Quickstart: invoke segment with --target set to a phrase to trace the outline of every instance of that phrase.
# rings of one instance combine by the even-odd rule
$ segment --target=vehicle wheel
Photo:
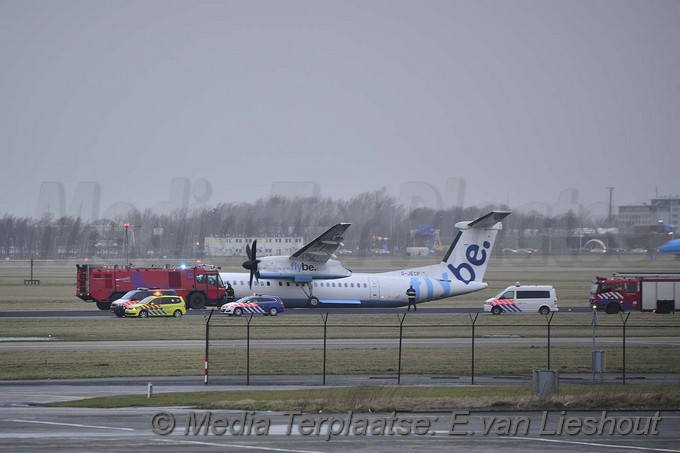
[[[319,305],[319,299],[315,297],[310,297],[307,302],[308,302],[308,306],[312,307],[313,308],[317,308]]]
[[[142,318],[147,318],[148,316],[148,312],[146,310],[142,310],[139,314],[139,317]]]
[[[192,293],[189,297],[189,305],[191,309],[203,309],[205,306],[207,301],[206,297],[203,293],[197,292],[196,293]]]
[[[275,307],[271,307],[268,312],[269,315],[272,316],[276,316],[278,313],[278,309]]]
[[[243,312],[243,309],[241,308],[236,308],[233,313],[235,317],[236,316],[242,316]]]
[[[173,314],[173,317],[177,318],[181,318],[182,316],[182,312],[179,310],[175,310]]]
[[[620,308],[619,304],[613,303],[609,303],[605,308],[605,312],[608,314],[615,314],[619,313],[620,309]]]
[[[494,315],[499,315],[502,313],[502,309],[498,306],[495,306],[491,308],[491,313]]]
[[[116,300],[120,299],[125,293],[123,292],[115,292],[111,294],[108,300],[109,302],[113,302]]]
[[[546,315],[550,313],[550,308],[546,306],[542,306],[539,310],[539,313],[543,315]]]
[[[115,312],[115,315],[120,318],[124,317],[124,313],[119,312]]]
[[[111,304],[111,302],[107,301],[103,301],[101,302],[96,302],[97,308],[104,311],[109,310],[110,310]]]

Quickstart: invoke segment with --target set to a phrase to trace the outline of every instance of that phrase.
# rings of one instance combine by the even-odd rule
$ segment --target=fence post
[[[546,313],[547,327],[547,370],[551,370],[551,324],[554,314],[551,310],[551,314],[549,318],[548,317]]]
[[[329,313],[327,311],[325,315],[321,315],[322,319],[324,323],[323,334],[323,381],[322,385],[326,385],[326,370],[327,348],[327,321]]]
[[[405,312],[401,317],[400,321],[399,332],[399,346],[398,369],[398,377],[397,384],[400,385],[401,370],[402,358],[402,349],[403,327],[403,323],[405,319],[406,315]]]
[[[252,312],[247,320],[247,352],[246,357],[247,365],[246,369],[247,377],[247,385],[251,384],[250,383],[250,328],[250,324],[252,320],[253,316]]]
[[[209,325],[214,309],[211,309],[210,313],[207,318],[205,318],[206,328],[206,340],[205,347],[204,368],[204,385],[208,384],[209,369],[208,364],[209,366]],[[204,316],[205,317],[205,313]]]
[[[625,318],[623,317],[623,313],[620,314],[623,322],[622,329],[622,366],[623,370],[622,381],[625,386],[626,382],[626,326],[628,319],[630,315],[630,312],[626,314]]]
[[[474,385],[475,371],[475,326],[479,313],[477,312],[473,319],[470,312],[469,315],[472,322],[472,327],[471,348],[471,385]]]

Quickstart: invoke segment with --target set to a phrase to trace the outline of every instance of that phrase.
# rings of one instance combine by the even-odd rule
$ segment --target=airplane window
[[[344,283],[344,287],[348,287],[348,284],[346,283]]]
[[[279,281],[278,284],[279,282],[279,286],[282,286],[282,282]]]
[[[268,280],[267,282],[267,286],[270,286],[270,282]]]
[[[363,284],[364,288],[367,288],[367,284],[365,283]]]
[[[286,285],[289,286],[290,286],[290,282],[286,282]]]
[[[332,287],[335,287],[335,283],[332,283]]]
[[[354,283],[351,283],[350,285],[353,289],[354,287]]]

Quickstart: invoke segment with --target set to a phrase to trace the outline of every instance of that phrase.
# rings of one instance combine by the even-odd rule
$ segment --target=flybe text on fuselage
[[[315,279],[322,278],[343,278],[351,275],[351,271],[347,270],[341,263],[335,260],[329,260],[324,264],[310,263],[305,261],[272,259],[264,257],[258,267],[258,273],[261,278],[287,278],[304,276]]]
[[[303,271],[307,271],[314,272],[319,271],[322,269],[318,269],[312,264],[307,264],[303,262],[292,261],[290,266],[293,271],[301,272]],[[322,268],[326,266],[321,266]]]

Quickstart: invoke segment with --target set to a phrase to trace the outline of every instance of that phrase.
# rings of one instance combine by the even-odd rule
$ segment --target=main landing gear
[[[305,289],[305,283],[299,283],[300,287],[307,297],[307,305],[311,308],[315,308],[319,307],[320,303],[319,299],[313,295],[312,288],[312,282],[306,282],[307,289]]]

